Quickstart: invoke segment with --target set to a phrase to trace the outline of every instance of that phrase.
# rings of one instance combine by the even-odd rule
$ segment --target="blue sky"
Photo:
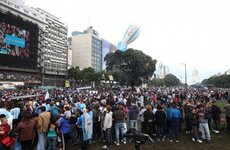
[[[230,9],[230,0],[63,0],[25,0],[26,4],[32,7],[39,7],[58,17],[63,22],[67,24],[69,28],[69,36],[72,31],[84,31],[88,26],[92,26],[99,32],[99,36],[115,44],[121,40],[126,29],[131,24],[137,24],[141,30],[140,36],[132,43],[128,47],[140,50],[161,62],[169,67],[171,72],[179,78],[184,78],[184,67],[181,63],[187,63],[188,82],[191,83],[192,77],[192,69],[197,68],[200,80],[207,78],[219,72],[223,73],[230,68]]]

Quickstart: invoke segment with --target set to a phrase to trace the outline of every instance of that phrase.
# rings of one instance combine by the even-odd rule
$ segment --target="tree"
[[[164,84],[167,86],[177,86],[181,84],[180,80],[174,75],[172,74],[167,74],[164,79]]]
[[[126,83],[127,86],[130,85],[133,87],[140,84],[138,81],[145,79],[149,79],[153,74],[155,70],[155,66],[157,61],[154,58],[154,60],[149,56],[145,54],[141,51],[139,50],[129,49],[124,52],[122,52],[118,50],[113,53],[111,53],[107,54],[105,58],[106,64],[106,69],[107,71],[119,73],[120,74],[115,77],[118,77],[117,80],[121,84]]]
[[[96,77],[96,73],[94,69],[90,67],[86,68],[82,70],[82,74],[84,78],[83,79],[83,83],[86,85],[91,85],[92,81],[95,81],[97,76]]]
[[[150,86],[164,86],[165,85],[164,80],[165,79],[154,79],[150,81]]]
[[[79,84],[83,78],[82,73],[79,67],[78,66],[76,67],[71,67],[68,71],[68,75],[69,77],[68,78],[73,82],[71,84],[75,85],[77,81],[77,84]]]
[[[217,76],[213,76],[207,79],[205,79],[201,82],[204,84],[208,86],[212,86],[219,87],[227,88],[230,87],[230,75],[228,75],[224,74],[224,75]]]

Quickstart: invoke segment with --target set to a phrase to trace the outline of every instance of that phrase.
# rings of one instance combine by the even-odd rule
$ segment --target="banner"
[[[69,88],[70,86],[69,80],[66,80],[65,83],[65,87]]]

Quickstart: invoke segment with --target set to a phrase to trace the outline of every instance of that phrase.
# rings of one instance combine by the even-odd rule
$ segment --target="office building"
[[[97,31],[92,28],[94,27],[89,27],[88,29],[82,32],[80,32],[76,31],[72,33],[72,40],[71,44],[72,56],[72,66],[74,67],[79,66],[81,70],[82,69],[86,68],[91,67],[96,71],[98,72],[102,70],[102,40],[99,36]]]
[[[116,50],[116,46],[105,40],[99,37],[99,35],[97,31],[92,28],[94,27],[89,27],[88,29],[82,32],[76,31],[72,32],[72,36],[69,40],[69,44],[72,52],[72,66],[75,67],[79,66],[81,70],[82,69],[86,68],[91,67],[97,72],[98,72],[105,69],[105,65],[104,58],[106,55],[108,53]]]

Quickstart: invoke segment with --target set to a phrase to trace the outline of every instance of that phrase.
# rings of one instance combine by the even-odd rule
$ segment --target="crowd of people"
[[[221,132],[221,110],[216,102],[228,99],[228,103],[224,106],[227,126],[227,131],[230,131],[230,89],[179,88],[157,87],[158,88],[146,89],[113,91],[105,90],[96,91],[69,89],[57,89],[48,92],[34,89],[16,90],[4,90],[0,91],[0,150],[7,150],[12,148],[16,150],[30,150],[34,149],[41,150],[55,150],[58,148],[67,149],[67,145],[80,145],[81,149],[85,150],[94,143],[99,141],[103,142],[102,148],[108,149],[112,146],[118,146],[121,144],[126,144],[127,140],[125,134],[130,129],[140,130],[147,134],[156,141],[180,142],[180,133],[184,131],[191,137],[191,141],[200,143],[207,142],[211,142],[211,133],[217,134]],[[14,141],[9,144],[4,143],[8,137]]]

